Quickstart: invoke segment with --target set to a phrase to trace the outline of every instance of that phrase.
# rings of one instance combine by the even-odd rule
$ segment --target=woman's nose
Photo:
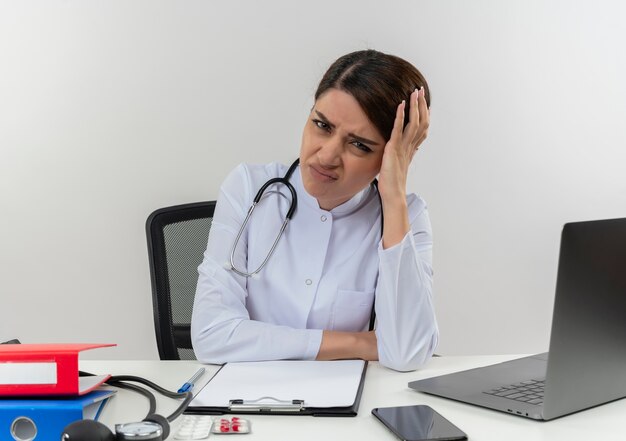
[[[324,143],[318,151],[318,154],[317,154],[320,165],[329,168],[336,167],[340,164],[341,158],[341,154],[343,146],[343,143],[339,136],[333,136],[326,139]]]

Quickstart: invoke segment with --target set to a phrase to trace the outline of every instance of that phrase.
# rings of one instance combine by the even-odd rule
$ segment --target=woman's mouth
[[[337,180],[338,178],[336,175],[330,172],[324,171],[323,169],[313,166],[309,166],[309,167],[311,171],[311,175],[316,179],[325,182],[331,182]]]

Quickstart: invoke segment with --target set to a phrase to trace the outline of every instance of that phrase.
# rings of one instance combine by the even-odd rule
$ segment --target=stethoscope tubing
[[[230,269],[237,274],[246,277],[251,277],[260,272],[262,268],[266,265],[276,248],[279,241],[289,222],[295,213],[297,206],[297,195],[293,185],[288,181],[299,163],[299,159],[296,159],[292,164],[284,176],[270,179],[264,184],[260,188],[256,194],[233,244],[230,255]],[[237,245],[257,205],[268,187],[275,184],[282,184],[286,186],[291,194],[291,203],[288,211],[276,238],[271,246],[270,250],[261,264],[257,269],[251,272],[247,272],[236,268],[234,260]],[[382,201],[380,201],[380,194],[377,192],[381,207],[381,237],[382,237],[384,225],[384,218],[382,215]],[[377,191],[377,181],[374,179],[373,184]]]
[[[297,206],[297,197],[296,192],[293,186],[289,181],[291,175],[299,163],[298,158],[290,167],[284,177],[278,177],[268,180],[258,191],[239,231],[233,244],[230,255],[230,269],[237,274],[246,277],[251,277],[260,272],[262,268],[266,265],[276,248],[279,241],[289,222],[295,213]],[[261,264],[257,269],[251,272],[247,272],[236,268],[234,258],[237,245],[257,205],[260,201],[264,193],[270,185],[282,184],[287,187],[291,194],[291,203],[288,211],[276,238],[271,247],[270,250]]]
[[[251,277],[259,273],[268,262],[275,250],[279,241],[289,222],[295,213],[297,206],[297,196],[293,185],[288,181],[299,163],[299,159],[296,159],[292,164],[284,176],[270,179],[261,187],[255,196],[242,225],[239,230],[231,250],[230,257],[230,270],[243,277]],[[292,196],[290,207],[288,211],[277,236],[264,260],[258,268],[251,272],[242,271],[235,266],[234,258],[237,245],[258,203],[269,186],[274,184],[284,184],[289,190]],[[376,189],[381,209],[381,239],[384,231],[384,217],[382,211],[382,202],[378,188],[378,183],[375,178],[372,183]],[[369,329],[373,331],[376,317],[374,305],[370,317]]]

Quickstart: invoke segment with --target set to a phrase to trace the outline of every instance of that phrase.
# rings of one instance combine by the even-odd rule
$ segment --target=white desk
[[[476,441],[529,440],[568,440],[621,439],[623,430],[621,422],[626,414],[626,400],[621,400],[548,422],[539,422],[416,392],[408,388],[407,383],[413,380],[507,360],[517,356],[434,357],[422,370],[408,373],[399,373],[382,367],[377,363],[369,363],[358,416],[353,418],[330,418],[303,416],[245,415],[252,423],[252,434],[231,437],[226,440],[215,434],[210,439],[228,441],[287,440],[291,439],[310,440],[365,440],[394,441],[395,437],[371,415],[371,408],[419,404],[428,404],[467,433],[470,440]],[[106,361],[80,360],[81,369],[96,373],[140,375],[174,391],[193,375],[201,365],[197,362],[177,361]],[[147,411],[148,404],[145,398],[135,393],[122,390],[108,404],[101,421],[112,428],[117,423],[142,420]],[[157,396],[157,413],[167,416],[178,406],[177,401]],[[219,367],[208,365],[206,373],[197,387],[204,385]],[[172,424],[172,434],[176,429],[178,420]]]

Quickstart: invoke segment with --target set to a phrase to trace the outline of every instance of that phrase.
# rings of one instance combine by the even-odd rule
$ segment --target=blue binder
[[[63,398],[50,398],[0,399],[0,440],[22,439],[26,440],[31,439],[35,441],[59,441],[63,430],[68,424],[81,419],[98,419],[106,403],[115,391],[111,390],[96,390],[82,396]]]

